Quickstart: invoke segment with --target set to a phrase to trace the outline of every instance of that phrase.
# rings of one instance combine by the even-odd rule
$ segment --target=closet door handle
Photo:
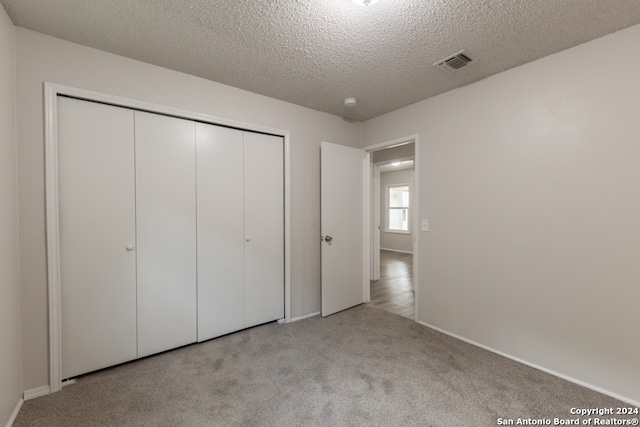
[[[127,245],[125,248],[126,251],[129,252],[133,251],[135,247],[134,245],[130,244],[131,245]]]

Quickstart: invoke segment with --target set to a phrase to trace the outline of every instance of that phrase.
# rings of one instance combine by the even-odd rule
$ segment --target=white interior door
[[[138,327],[138,356],[142,357],[196,341],[196,225],[195,122],[154,114],[136,111],[135,116],[137,254]]]
[[[202,123],[196,123],[197,157],[197,225],[198,239],[197,243],[198,271],[198,342],[243,329],[245,323],[244,253],[245,249],[244,214],[243,131]]]
[[[245,221],[245,328],[274,320],[284,318],[284,181],[283,177],[284,149],[282,137],[249,132],[244,132],[244,165],[245,183],[244,187],[245,205],[244,215]]]
[[[368,248],[365,243],[365,209],[370,209],[366,204],[366,198],[364,192],[365,176],[369,173],[368,162],[368,155],[364,150],[323,142],[321,146],[321,208],[322,258],[322,315],[327,316],[365,302],[366,282],[365,259]]]
[[[58,96],[58,191],[60,238],[62,358],[62,379],[69,378],[136,358],[136,260],[133,245],[135,241],[134,118],[132,110]]]

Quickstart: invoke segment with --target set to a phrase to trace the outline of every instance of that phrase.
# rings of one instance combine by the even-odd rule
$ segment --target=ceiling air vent
[[[471,56],[463,51],[459,52],[433,64],[433,65],[445,70],[450,71],[457,71],[467,66],[476,61],[476,59]]]

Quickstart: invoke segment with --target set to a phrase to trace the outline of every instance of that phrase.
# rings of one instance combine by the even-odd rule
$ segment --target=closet
[[[284,278],[283,259],[284,247],[283,176],[283,138],[200,123],[196,123],[197,157],[198,279],[198,341],[204,340],[282,317],[284,310]]]
[[[62,378],[69,378],[87,372],[131,360],[137,357],[136,302],[135,203],[134,124],[134,111],[64,98],[58,98],[58,186],[61,301]]]
[[[88,101],[58,96],[58,191],[61,309],[62,378],[67,378],[274,320],[284,318],[284,257],[283,138]]]
[[[194,342],[196,338],[196,216],[195,137],[195,122],[143,112],[135,111],[136,225],[138,358]]]

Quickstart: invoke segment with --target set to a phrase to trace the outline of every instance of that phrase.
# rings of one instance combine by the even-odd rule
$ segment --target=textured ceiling
[[[15,25],[81,44],[201,77],[358,121],[362,121],[627,27],[640,23],[640,0],[382,0],[366,8],[345,0],[0,0]],[[453,74],[434,67],[433,63],[463,49],[479,61]],[[351,109],[343,106],[344,97],[356,97],[359,104]]]

